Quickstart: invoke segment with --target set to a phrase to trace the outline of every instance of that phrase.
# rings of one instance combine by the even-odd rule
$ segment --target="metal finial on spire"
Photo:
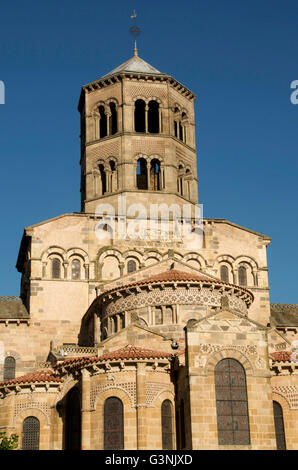
[[[134,55],[137,56],[138,56],[138,52],[136,42],[136,37],[140,34],[141,30],[136,24],[136,19],[137,15],[135,9],[133,12],[133,16],[132,14],[131,17],[134,21],[134,26],[130,27],[130,32],[134,37]]]

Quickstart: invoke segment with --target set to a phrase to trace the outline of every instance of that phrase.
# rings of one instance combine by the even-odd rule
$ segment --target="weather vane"
[[[136,24],[136,19],[137,15],[135,9],[133,12],[133,16],[132,14],[131,17],[134,21],[134,26],[130,27],[130,32],[134,37],[134,55],[137,56],[138,54],[136,42],[136,37],[140,34],[141,30],[140,29]]]

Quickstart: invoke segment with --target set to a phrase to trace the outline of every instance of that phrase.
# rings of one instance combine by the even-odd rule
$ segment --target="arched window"
[[[148,185],[147,166],[147,161],[143,158],[139,158],[137,164],[137,189],[148,189]]]
[[[116,165],[115,161],[111,160],[109,161],[110,171],[110,175],[109,190],[110,192],[114,192],[117,191],[118,184],[117,181],[117,174]]]
[[[146,105],[144,101],[140,99],[137,99],[135,103],[134,117],[135,123],[135,132],[140,132],[145,133],[146,131],[145,113],[145,109]]]
[[[161,170],[160,163],[158,159],[153,159],[151,160],[150,169],[150,189],[154,191],[159,190],[161,190],[161,181],[160,183],[161,177]]]
[[[123,410],[123,405],[121,400],[115,397],[110,397],[105,401],[104,406],[104,450],[124,450],[124,433]]]
[[[30,416],[23,421],[22,438],[22,450],[39,450],[40,423],[38,419],[36,417]]]
[[[173,450],[173,427],[172,420],[173,422],[172,411],[172,405],[171,401],[167,399],[163,401],[161,408],[162,435],[162,449],[165,450]]]
[[[100,105],[98,109],[100,115],[99,128],[99,137],[102,138],[107,136],[107,115],[106,115],[104,106]]]
[[[154,101],[150,101],[148,105],[148,132],[151,133],[159,133],[159,106],[158,102]]]
[[[225,282],[229,282],[229,274],[228,267],[224,265],[223,264],[220,268],[220,276],[221,280]]]
[[[121,329],[125,328],[125,316],[124,314],[120,314],[120,325]]]
[[[59,258],[53,258],[52,261],[52,278],[55,279],[60,279],[61,277],[61,262]]]
[[[185,170],[184,166],[180,164],[178,168],[178,188],[178,192],[181,196],[185,195],[182,193],[184,193],[183,189],[184,183],[184,176]]]
[[[70,390],[67,395],[66,400],[66,409],[65,432],[65,450],[81,450],[81,405],[80,394],[79,389],[75,387]]]
[[[216,397],[217,417],[218,441],[220,445],[245,445],[250,444],[250,438],[247,395],[246,378],[245,370],[239,362],[230,358],[220,360],[215,369],[215,385]]]
[[[273,402],[274,418],[275,426],[275,430],[276,440],[277,450],[286,450],[285,432],[284,428],[283,411],[281,406],[278,402],[274,401]]]
[[[103,163],[99,165],[100,177],[100,194],[103,195],[106,193],[106,174]]]
[[[4,365],[4,373],[3,380],[6,381],[15,379],[15,376],[16,362],[14,358],[15,357],[9,356],[5,358]]]
[[[127,272],[130,273],[135,272],[137,268],[136,263],[134,260],[129,260],[127,264]]]
[[[109,126],[109,131],[110,135],[117,133],[117,112],[115,103],[111,102],[109,106],[110,107],[110,111],[111,113],[109,119],[110,119]]]
[[[246,286],[247,286],[247,270],[245,266],[240,266],[238,272],[239,281],[239,285]]]
[[[71,270],[71,278],[75,280],[81,278],[81,264],[80,260],[76,259],[74,259],[73,261],[72,259]]]
[[[160,307],[155,307],[155,324],[158,325],[163,323],[162,314],[162,308]]]

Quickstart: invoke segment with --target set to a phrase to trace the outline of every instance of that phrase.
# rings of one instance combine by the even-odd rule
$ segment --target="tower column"
[[[90,376],[89,372],[84,368],[81,373],[82,373],[82,398],[81,421],[81,450],[90,450],[91,444],[90,440],[91,434],[91,420],[90,411],[91,413],[90,406]]]
[[[137,395],[137,405],[136,403],[137,411],[137,450],[147,450],[147,434],[148,430],[147,419],[146,394],[146,389],[145,385],[146,381],[146,363],[137,363],[136,379]]]
[[[148,133],[148,112],[149,108],[147,104],[146,103],[145,110],[145,132]]]

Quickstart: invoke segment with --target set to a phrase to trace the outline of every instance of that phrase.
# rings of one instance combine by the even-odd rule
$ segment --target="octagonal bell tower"
[[[94,213],[99,203],[112,204],[117,214],[118,194],[126,195],[127,204],[140,202],[146,206],[151,203],[182,204],[189,203],[196,204],[198,200],[197,189],[197,168],[195,139],[194,94],[170,76],[157,70],[139,57],[135,48],[135,55],[129,60],[101,78],[83,86],[78,107],[81,117],[81,212]]]

